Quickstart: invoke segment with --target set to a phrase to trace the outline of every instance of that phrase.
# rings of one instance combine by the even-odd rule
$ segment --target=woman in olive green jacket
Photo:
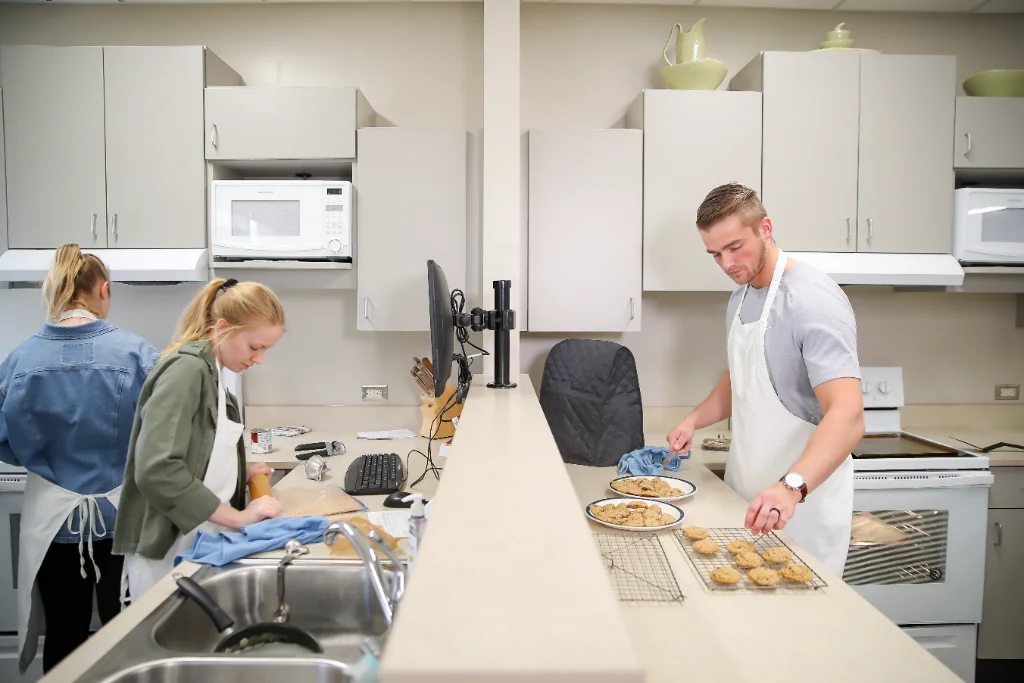
[[[198,530],[214,533],[225,528],[234,529],[279,515],[281,508],[277,499],[266,495],[245,505],[245,484],[255,473],[271,473],[265,463],[247,465],[241,438],[243,429],[235,397],[222,388],[221,368],[240,373],[261,362],[265,352],[277,343],[284,331],[284,312],[273,291],[260,284],[218,279],[209,283],[184,312],[176,337],[144,384],[136,410],[114,536],[113,553],[126,556],[125,572],[132,599],[136,600],[172,569],[175,556],[191,546]]]

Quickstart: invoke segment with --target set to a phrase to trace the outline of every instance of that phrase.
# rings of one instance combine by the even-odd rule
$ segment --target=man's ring
[[[777,508],[774,507],[770,509],[770,513],[771,511],[775,511],[778,515],[778,516],[781,521],[781,511]]]

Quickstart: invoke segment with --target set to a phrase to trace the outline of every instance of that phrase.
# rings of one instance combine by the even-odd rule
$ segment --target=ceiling
[[[984,14],[1005,13],[1024,13],[1024,0],[521,0],[525,2],[557,2],[571,4],[622,4],[747,8],[768,9],[835,10],[854,11],[970,13]],[[257,4],[262,2],[278,4],[282,3],[381,2],[479,2],[483,0],[0,0],[0,3],[44,4]]]

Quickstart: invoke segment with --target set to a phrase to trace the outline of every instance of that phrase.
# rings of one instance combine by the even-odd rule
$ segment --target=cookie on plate
[[[693,550],[699,554],[708,555],[712,555],[717,553],[719,549],[719,545],[712,539],[704,539],[693,542],[692,546]]]
[[[747,578],[758,586],[773,586],[779,583],[779,573],[772,569],[767,567],[759,567],[750,570],[747,574]]]
[[[784,564],[789,562],[793,559],[791,551],[784,547],[774,547],[766,549],[761,555],[766,562],[773,564]]]
[[[729,585],[738,583],[742,577],[739,571],[732,567],[725,566],[714,569],[710,574],[710,579],[717,583]]]
[[[742,568],[749,569],[760,567],[763,563],[762,558],[753,552],[741,552],[734,557],[735,561],[738,566]]]
[[[813,573],[810,569],[803,565],[790,565],[783,568],[779,571],[780,576],[790,582],[799,583],[804,583],[812,581],[814,577]]]
[[[741,553],[752,553],[756,552],[756,548],[752,542],[748,540],[738,539],[729,543],[726,550],[733,555],[737,555]]]
[[[688,539],[693,541],[707,539],[709,535],[707,529],[699,526],[688,526],[683,530],[684,536]]]

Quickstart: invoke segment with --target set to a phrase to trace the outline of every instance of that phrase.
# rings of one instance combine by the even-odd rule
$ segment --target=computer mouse
[[[412,501],[406,502],[403,499],[409,496],[411,492],[403,491],[399,491],[389,494],[382,504],[386,507],[395,508],[410,508],[412,504]]]

